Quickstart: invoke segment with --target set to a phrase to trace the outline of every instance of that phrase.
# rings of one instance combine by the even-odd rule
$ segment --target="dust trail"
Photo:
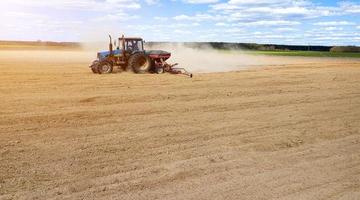
[[[207,46],[199,48],[193,48],[180,43],[160,44],[156,44],[147,45],[147,49],[152,49],[165,50],[171,52],[172,56],[169,60],[170,63],[179,63],[179,66],[187,69],[192,72],[197,73],[222,72],[236,71],[250,69],[257,67],[280,66],[284,65],[305,64],[322,62],[325,60],[328,62],[335,62],[337,59],[327,58],[291,57],[281,56],[250,55],[248,52],[237,49],[229,50],[217,50]]]
[[[171,52],[172,54],[171,59],[170,57],[169,62],[174,63],[179,63],[181,67],[183,67],[193,72],[201,73],[208,72],[219,72],[234,71],[239,70],[246,69],[250,66],[265,64],[262,62],[255,56],[246,55],[239,50],[228,50],[226,51],[216,50],[210,47],[194,48],[189,47],[182,44],[164,44],[158,45],[154,44],[147,48],[155,49],[159,49]]]

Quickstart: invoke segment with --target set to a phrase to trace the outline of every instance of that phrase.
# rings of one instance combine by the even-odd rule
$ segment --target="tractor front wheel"
[[[95,62],[94,60],[90,67],[93,73],[98,74],[96,73],[100,73],[98,71],[98,67],[99,61],[95,60]]]
[[[146,73],[150,71],[152,66],[151,61],[149,57],[142,53],[137,53],[133,55],[129,58],[129,68],[134,69],[132,70],[136,73]]]
[[[103,74],[107,74],[112,73],[113,69],[113,65],[111,63],[107,62],[102,62],[98,64],[98,73]]]

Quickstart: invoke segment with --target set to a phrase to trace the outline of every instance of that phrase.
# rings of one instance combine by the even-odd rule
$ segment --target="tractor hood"
[[[99,59],[102,59],[110,55],[110,51],[101,51],[103,52],[98,52],[98,54],[97,54]],[[122,51],[118,49],[114,50],[113,49],[113,53],[116,57],[117,56],[121,55]]]

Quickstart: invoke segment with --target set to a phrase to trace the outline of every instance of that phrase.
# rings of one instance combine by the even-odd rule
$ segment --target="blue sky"
[[[182,42],[205,41],[242,42],[288,44],[337,45],[360,45],[360,2],[356,0],[348,1],[324,0],[192,0],[0,0],[0,21],[1,27],[0,40],[40,40],[63,41],[100,41],[106,38],[108,33],[115,35],[125,34],[129,36],[140,36],[149,41],[175,41]]]

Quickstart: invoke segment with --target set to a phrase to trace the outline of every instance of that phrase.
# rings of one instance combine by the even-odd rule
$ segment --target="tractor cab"
[[[124,44],[124,50],[128,52],[135,52],[144,51],[144,44],[143,39],[139,38],[119,38],[119,43]]]
[[[128,57],[135,53],[140,52],[144,52],[144,42],[142,38],[125,38],[124,36],[118,39],[118,41],[114,40],[114,43],[112,43],[112,39],[110,35],[109,34],[110,41],[109,46],[109,50],[107,51],[98,52],[98,57],[99,61],[110,59],[115,59],[115,61],[120,62],[123,60],[123,63],[127,56]],[[116,49],[112,49],[115,45]]]

